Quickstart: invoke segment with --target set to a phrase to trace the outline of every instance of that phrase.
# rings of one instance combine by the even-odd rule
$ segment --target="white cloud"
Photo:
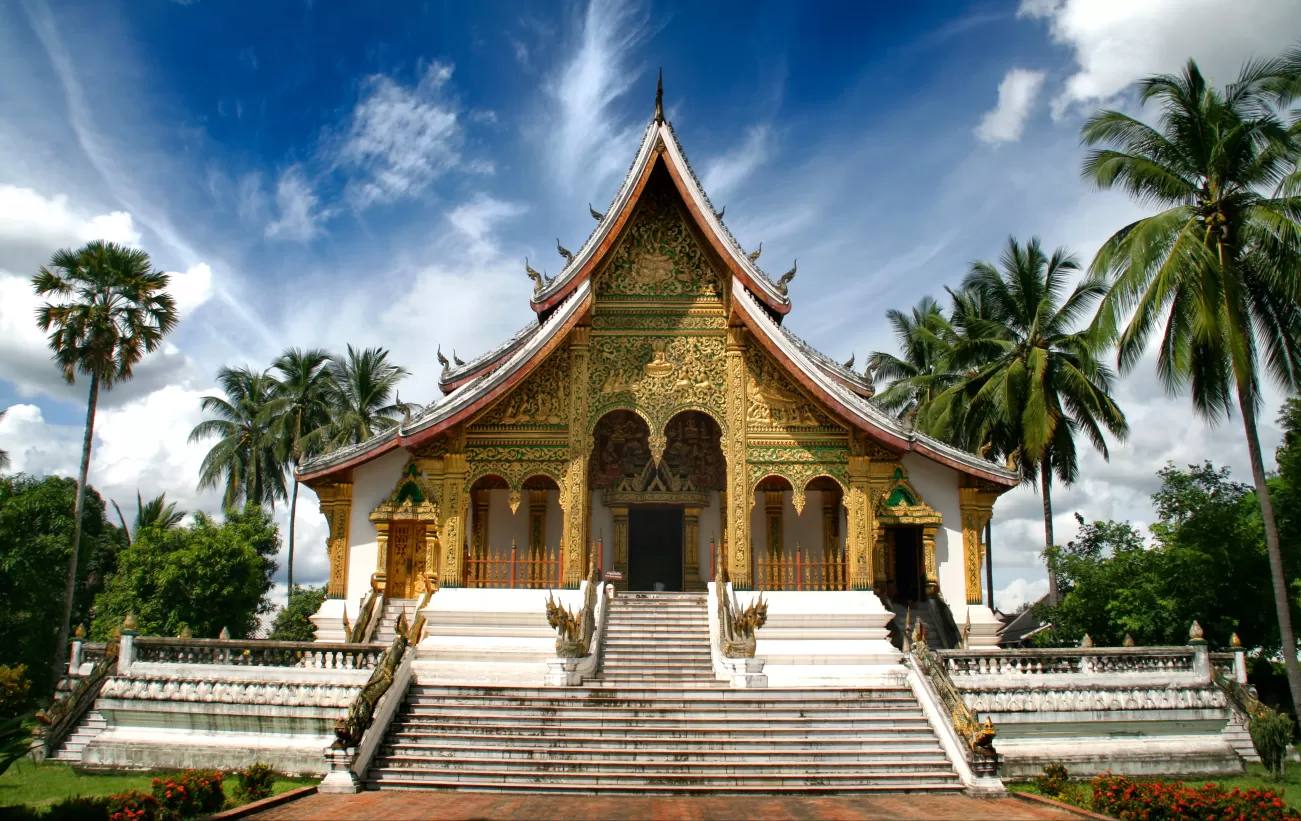
[[[986,143],[1014,142],[1020,140],[1025,123],[1044,82],[1045,72],[1015,68],[1008,71],[999,85],[997,106],[985,114],[981,122],[974,130],[977,137]]]
[[[206,263],[200,263],[183,272],[169,273],[170,280],[167,291],[175,298],[178,311],[183,319],[214,295],[211,267]]]
[[[550,150],[554,172],[559,183],[572,190],[580,183],[596,186],[610,175],[626,168],[635,145],[638,128],[619,124],[612,110],[613,105],[639,78],[639,72],[628,67],[627,60],[648,35],[648,12],[640,3],[621,0],[591,0],[582,19],[580,41],[547,91],[557,104],[550,136]],[[645,112],[649,120],[651,98],[647,95]]]
[[[47,263],[51,254],[59,248],[79,246],[91,240],[99,239],[138,246],[141,238],[129,213],[122,211],[93,215],[73,209],[63,193],[47,197],[30,188],[0,185],[0,268],[29,276],[41,265]]]
[[[1197,60],[1203,72],[1221,86],[1234,79],[1243,61],[1253,57],[1272,57],[1293,44],[1301,34],[1301,0],[1023,0],[1017,15],[1047,20],[1053,41],[1072,49],[1077,68],[1054,101],[1054,116],[1061,116],[1073,103],[1095,104],[1113,96],[1144,76],[1178,71],[1189,57]]]
[[[447,215],[449,221],[470,243],[471,256],[481,259],[489,258],[499,253],[496,245],[489,240],[492,232],[500,222],[524,213],[528,209],[524,204],[499,200],[485,194],[481,193],[458,206]]]
[[[305,243],[324,231],[320,224],[332,214],[319,208],[319,198],[299,165],[293,165],[283,171],[277,183],[276,200],[280,217],[267,225],[264,231],[267,237],[282,238]]]
[[[1048,584],[1046,579],[1038,579],[1030,582],[1023,578],[1017,578],[1001,589],[995,591],[994,599],[996,608],[1002,612],[1007,613],[1013,612],[1028,602],[1036,602],[1048,593]]]
[[[707,193],[714,197],[733,190],[751,176],[770,156],[772,148],[772,137],[770,128],[766,125],[757,125],[748,129],[745,141],[728,152],[705,163],[702,178],[702,183]]]
[[[349,196],[358,208],[418,195],[440,176],[460,164],[463,137],[457,104],[446,97],[445,88],[453,73],[452,65],[435,62],[430,64],[415,87],[406,87],[383,75],[374,75],[366,80],[367,93],[354,109],[349,132],[340,152],[341,162],[365,170],[366,176],[349,182]]]

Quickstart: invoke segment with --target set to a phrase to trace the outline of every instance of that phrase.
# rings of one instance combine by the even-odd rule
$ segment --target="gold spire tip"
[[[663,102],[663,74],[662,67],[659,71],[655,105],[655,123],[664,123]]]

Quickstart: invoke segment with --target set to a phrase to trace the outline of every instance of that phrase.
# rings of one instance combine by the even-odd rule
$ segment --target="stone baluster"
[[[1194,620],[1189,633],[1189,644],[1193,651],[1192,666],[1192,672],[1211,681],[1211,669],[1208,645],[1204,637],[1204,633],[1198,622]]]
[[[1236,632],[1232,634],[1230,646],[1234,656],[1233,667],[1233,674],[1236,681],[1243,685],[1248,684],[1245,651]]]
[[[134,613],[128,613],[123,622],[120,632],[119,653],[117,661],[117,675],[128,675],[135,660],[135,638],[137,634],[137,622]]]

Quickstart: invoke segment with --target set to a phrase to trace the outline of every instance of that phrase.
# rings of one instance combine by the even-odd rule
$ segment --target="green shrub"
[[[236,797],[242,801],[249,802],[263,799],[270,796],[275,780],[275,771],[269,764],[255,763],[247,767],[236,771],[237,783],[234,792]]]
[[[1034,785],[1040,794],[1051,798],[1058,798],[1062,796],[1069,782],[1069,774],[1066,767],[1059,763],[1050,763],[1043,768],[1043,772],[1032,780]]]
[[[8,821],[44,821],[48,817],[40,811],[33,807],[26,805],[12,805],[10,806],[0,806],[0,817]]]
[[[1277,713],[1271,711],[1251,718],[1249,724],[1249,732],[1255,749],[1274,780],[1282,780],[1286,761],[1287,746],[1292,737],[1293,727],[1291,718],[1285,713]]]
[[[79,796],[65,799],[51,806],[43,817],[43,821],[109,821],[109,812],[106,799],[100,797],[85,797]]]
[[[0,719],[14,718],[27,712],[32,708],[31,685],[25,664],[12,667],[0,665]]]
[[[158,816],[159,802],[150,794],[133,790],[128,792],[111,796],[106,800],[109,821],[155,821]]]

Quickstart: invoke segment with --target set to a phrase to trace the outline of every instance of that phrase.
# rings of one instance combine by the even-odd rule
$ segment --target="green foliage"
[[[1270,790],[1234,788],[1230,790],[1214,783],[1206,783],[1199,788],[1187,787],[1182,782],[1135,781],[1123,776],[1104,774],[1091,781],[1092,793],[1091,810],[1124,821],[1223,821],[1227,819],[1251,819],[1255,821],[1301,821],[1301,813],[1289,807],[1282,796]]]
[[[223,789],[223,773],[211,771],[188,770],[176,776],[170,776],[154,779],[152,786],[152,795],[157,802],[156,821],[184,821],[217,812],[223,807],[225,800]]]
[[[1042,773],[1033,780],[1034,785],[1041,795],[1054,798],[1061,796],[1069,783],[1069,774],[1066,767],[1059,763],[1050,763],[1044,767]]]
[[[63,594],[73,527],[76,481],[58,477],[37,478],[20,474],[0,477],[0,600],[5,606],[4,618],[0,618],[0,665],[26,665],[35,693],[46,693],[53,688],[49,661],[54,654],[58,624],[62,616]],[[74,595],[73,618],[76,623],[88,623],[91,604],[116,566],[116,558],[125,541],[122,531],[106,521],[104,501],[93,488],[86,488],[77,586]]]
[[[388,351],[379,347],[357,350],[348,344],[346,357],[334,357],[330,367],[335,385],[333,419],[329,432],[328,450],[364,441],[396,425],[403,415],[412,411],[414,406],[402,402],[396,396],[397,384],[409,374],[408,370],[388,360]]]
[[[1294,726],[1291,717],[1284,713],[1270,712],[1265,714],[1253,716],[1249,723],[1249,730],[1253,745],[1272,778],[1279,781],[1284,779],[1288,744],[1291,740]]]
[[[273,623],[269,639],[281,641],[314,641],[316,627],[309,619],[320,607],[326,597],[326,587],[308,587],[296,586],[288,604],[278,612]]]
[[[1127,633],[1140,645],[1184,644],[1191,621],[1198,620],[1212,645],[1226,646],[1235,631],[1247,647],[1278,648],[1278,629],[1269,610],[1259,604],[1270,599],[1269,572],[1257,505],[1248,487],[1232,481],[1228,471],[1206,464],[1181,470],[1169,464],[1158,473],[1163,485],[1153,497],[1158,519],[1151,529],[1156,544],[1148,548],[1138,531],[1127,523],[1106,522],[1082,523],[1079,539],[1047,553],[1057,575],[1062,596],[1058,607],[1040,603],[1035,614],[1054,625],[1038,637],[1044,646],[1072,646],[1088,633],[1099,646],[1119,646]]]
[[[154,795],[136,790],[131,790],[126,792],[98,799],[103,801],[109,813],[109,821],[153,821],[158,817],[159,803]]]
[[[225,626],[234,637],[245,637],[256,627],[258,614],[268,611],[265,595],[270,589],[275,555],[279,548],[279,533],[268,512],[254,505],[241,512],[228,511],[226,523],[218,523],[204,513],[197,513],[193,525],[166,530],[148,528],[119,555],[119,568],[95,603],[96,613],[91,636],[105,641],[129,612],[135,612],[141,633],[147,635],[177,635],[187,625],[196,636],[215,637]]]
[[[25,721],[25,716],[16,716],[12,718],[0,718],[0,775],[6,772],[13,763],[26,755],[30,748],[32,740],[32,733]]]
[[[145,528],[154,527],[166,530],[178,527],[182,522],[187,512],[176,509],[176,503],[166,503],[166,493],[161,494],[145,503],[137,492],[137,512],[134,522],[134,532],[138,533]]]
[[[76,796],[61,801],[52,805],[42,817],[46,821],[117,821],[117,819],[111,819],[108,802],[104,798]],[[139,821],[147,821],[144,817]]]
[[[0,719],[12,718],[25,714],[32,708],[31,683],[27,675],[27,667],[21,664],[14,667],[0,666]]]
[[[236,771],[237,784],[235,790],[235,795],[239,800],[247,802],[260,800],[270,796],[276,779],[276,773],[270,765],[261,763],[255,763],[247,767]]]

